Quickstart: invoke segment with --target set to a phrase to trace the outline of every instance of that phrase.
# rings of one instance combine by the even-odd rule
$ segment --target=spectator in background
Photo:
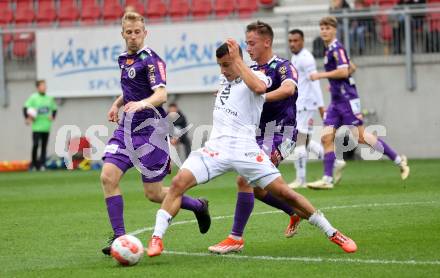
[[[30,170],[39,170],[44,171],[46,158],[48,138],[52,123],[56,116],[57,110],[57,106],[53,97],[46,95],[46,84],[45,80],[38,80],[36,83],[37,92],[33,93],[27,100],[24,105],[23,111],[25,119],[27,125],[32,125],[32,138],[33,142],[32,151],[32,159],[30,167]],[[41,155],[38,159],[37,152],[40,145],[41,147]]]
[[[350,10],[350,6],[346,0],[330,0],[330,4],[329,13],[332,15],[337,16],[337,15],[342,13],[344,9],[349,10]],[[343,38],[344,38],[343,33],[343,19],[341,18],[337,18],[338,24],[337,35],[337,39],[343,43],[344,43]]]
[[[183,129],[187,127],[187,123],[186,118],[184,115],[179,109],[176,103],[170,103],[168,107],[168,113],[172,113],[173,112],[178,114],[180,116],[174,122],[174,127],[180,129],[178,130]],[[188,157],[191,151],[191,144],[189,139],[188,138],[186,133],[184,133],[180,138],[172,137],[170,142],[173,146],[177,146],[179,143],[183,144],[185,152],[185,159]],[[175,133],[177,132],[173,132],[173,134]]]
[[[364,17],[360,18],[356,18],[350,21],[350,44],[352,53],[361,55],[365,52],[366,44],[366,34],[367,32],[371,33],[374,26],[374,20],[371,18],[367,18]],[[369,11],[369,5],[363,0],[355,0],[354,5],[354,10],[352,10],[356,12]]]
[[[402,49],[405,33],[404,29],[405,27],[405,18],[404,14],[399,14],[397,18],[393,27],[393,50],[394,54],[402,54],[404,49]],[[424,14],[420,15],[415,15],[411,16],[411,46],[414,50],[414,39],[416,38],[415,33],[420,30],[423,30],[423,26],[425,15]],[[402,9],[406,6],[410,6],[412,8],[416,8],[426,4],[426,0],[400,0],[397,4],[397,9]]]

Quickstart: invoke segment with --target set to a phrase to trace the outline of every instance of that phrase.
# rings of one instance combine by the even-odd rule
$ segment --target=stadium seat
[[[224,18],[232,14],[235,10],[235,1],[233,0],[215,0],[214,9],[215,14],[217,18]]]
[[[74,25],[79,18],[79,12],[76,0],[61,0],[60,5],[58,19],[59,17],[59,25],[62,26],[70,26]]]
[[[12,13],[11,7],[8,2],[4,1],[6,2],[1,1],[3,2],[0,2],[0,27],[3,28],[7,26],[9,24],[13,22],[14,16],[13,11]]]
[[[159,21],[164,20],[168,9],[165,3],[161,0],[148,0],[147,3],[147,8],[146,15],[148,20],[155,21]]]
[[[119,23],[122,16],[124,12],[118,0],[104,0],[104,2],[102,12],[103,19],[105,23],[113,23],[117,22]]]
[[[258,10],[258,5],[257,0],[239,0],[241,1],[237,1],[237,10],[240,18],[247,18],[251,17],[252,14]]]
[[[35,34],[26,32],[24,33],[17,33],[13,35],[13,46],[12,53],[15,58],[22,59],[29,57],[31,53],[31,47],[34,40],[34,35]]]
[[[398,0],[376,0],[377,5],[382,8],[391,8],[395,6],[396,4],[397,6]]]
[[[211,0],[193,0],[192,2],[192,6],[191,11],[192,9],[192,15],[194,19],[198,20],[202,20],[208,18],[212,11],[212,4]]]
[[[37,3],[37,8],[36,19],[37,25],[42,27],[49,26],[53,25],[57,18],[57,12],[56,14],[55,4],[54,0],[39,0]]]
[[[170,0],[169,5],[169,14],[170,16],[173,21],[178,21],[182,20],[188,16],[190,11],[190,5],[188,1],[189,0]]]
[[[27,27],[32,24],[35,18],[35,13],[33,7],[33,1],[29,0],[17,0],[16,4],[15,19],[15,23],[16,27]]]
[[[259,0],[259,5],[263,7],[268,8],[274,7],[277,3],[277,1],[275,0]]]
[[[142,15],[145,15],[146,10],[145,9],[145,5],[144,1],[140,0],[126,0],[125,3],[125,9],[128,6],[132,6],[135,10],[137,12]]]
[[[99,20],[101,16],[101,9],[99,5],[97,4],[96,0],[83,0],[82,3],[81,7],[80,20],[81,25],[92,25],[96,24]]]

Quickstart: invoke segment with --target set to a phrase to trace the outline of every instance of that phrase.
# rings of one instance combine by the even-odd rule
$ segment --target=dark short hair
[[[322,18],[319,23],[320,26],[331,26],[335,28],[337,28],[338,23],[336,18],[332,16],[327,16],[323,18]]]
[[[224,43],[218,47],[216,51],[216,57],[219,59],[223,57],[228,54],[229,54],[229,51],[227,43]],[[243,58],[243,55],[241,47],[239,45],[239,53],[242,58]]]
[[[271,40],[271,42],[273,42],[274,34],[272,27],[268,24],[264,22],[258,20],[258,21],[252,23],[246,26],[246,33],[254,31],[263,36],[268,36]]]
[[[289,30],[289,34],[293,35],[297,34],[300,35],[301,38],[304,39],[304,34],[302,30],[298,29],[294,29],[290,31]]]
[[[46,81],[43,79],[39,79],[41,80],[38,80],[35,82],[35,86],[38,87],[41,83],[45,83]]]

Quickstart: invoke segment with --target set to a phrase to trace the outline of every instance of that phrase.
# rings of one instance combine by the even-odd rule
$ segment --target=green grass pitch
[[[108,221],[99,181],[99,172],[63,171],[31,173],[0,173],[0,277],[245,277],[440,277],[440,160],[412,160],[410,164],[412,173],[407,181],[402,182],[397,168],[389,161],[349,161],[342,182],[330,191],[298,190],[324,212],[333,225],[354,239],[358,245],[358,253],[346,254],[338,247],[327,240],[323,234],[304,220],[301,224],[299,233],[294,238],[286,239],[283,233],[289,217],[257,201],[244,235],[245,245],[243,252],[232,256],[210,255],[206,248],[222,239],[230,232],[236,197],[235,174],[229,173],[207,184],[199,186],[189,191],[191,196],[206,196],[210,201],[211,214],[214,219],[210,230],[205,236],[198,233],[197,223],[191,222],[170,227],[164,241],[167,253],[155,258],[144,257],[135,267],[120,267],[110,258],[103,256],[100,251],[111,230]],[[124,178],[121,185],[124,194],[126,230],[130,232],[153,226],[158,204],[153,204],[144,198],[139,174],[133,169]],[[319,177],[322,171],[322,163],[314,162],[308,166],[308,179],[312,180]],[[294,175],[293,164],[284,164],[280,167],[286,180],[291,181]],[[195,219],[191,212],[181,211],[174,221],[183,221]],[[145,245],[152,231],[146,231],[137,235]],[[171,176],[167,176],[165,183],[169,184]]]

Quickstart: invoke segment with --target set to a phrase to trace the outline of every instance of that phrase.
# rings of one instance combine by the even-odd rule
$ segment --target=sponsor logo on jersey
[[[166,80],[166,76],[165,67],[164,63],[160,62],[158,62],[159,72],[162,80],[164,81]]]

